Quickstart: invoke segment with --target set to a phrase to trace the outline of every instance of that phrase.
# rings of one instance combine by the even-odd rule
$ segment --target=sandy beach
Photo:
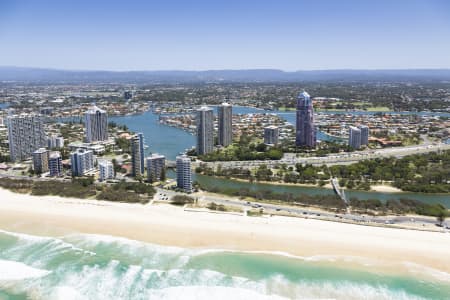
[[[392,186],[386,185],[371,185],[371,190],[377,192],[394,193],[400,193],[405,192],[400,189]]]
[[[420,266],[443,272],[439,276],[449,277],[450,269],[450,234],[445,233],[374,227],[306,219],[283,217],[250,217],[190,212],[186,212],[181,208],[168,205],[149,205],[114,203],[100,201],[63,198],[51,196],[40,197],[18,194],[0,188],[0,229],[11,231],[50,236],[56,236],[75,232],[100,234],[118,236],[157,244],[193,248],[224,249],[250,251],[281,252],[297,256],[313,258],[324,257],[331,258],[337,262],[362,261],[365,267],[373,263],[384,266],[386,270],[399,271],[407,269],[411,272],[411,267]]]

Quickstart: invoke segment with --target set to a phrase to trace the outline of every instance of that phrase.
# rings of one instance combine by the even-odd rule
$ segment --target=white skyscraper
[[[221,145],[225,147],[231,144],[232,142],[233,137],[232,126],[232,107],[229,103],[224,103],[218,107],[218,141],[219,145]]]
[[[61,176],[63,175],[62,164],[62,158],[60,152],[56,151],[51,151],[49,157],[49,166],[50,176]]]
[[[109,179],[113,179],[114,177],[114,170],[113,165],[111,161],[103,160],[98,163],[99,175],[99,181],[105,181]]]
[[[32,114],[22,114],[20,115],[15,115],[7,117],[10,158],[13,161],[19,161],[29,159],[34,151],[38,149],[46,146],[46,138],[43,126],[43,122],[40,115]]]
[[[75,176],[83,176],[94,169],[94,161],[93,152],[90,150],[81,149],[77,149],[76,151],[71,153],[71,163],[72,175]]]
[[[132,166],[132,173],[133,177],[135,177],[139,175],[143,175],[145,170],[144,159],[144,138],[142,133],[138,133],[132,138],[131,143]]]
[[[177,183],[177,187],[184,190],[184,191],[188,192],[192,191],[191,165],[191,161],[189,157],[185,155],[181,155],[176,157],[176,163]]]
[[[363,145],[367,146],[368,144],[369,131],[369,127],[364,125],[360,126],[359,125],[359,129],[361,130],[361,145]]]
[[[264,128],[264,143],[270,145],[276,145],[278,144],[279,136],[279,128],[276,126],[268,126]]]
[[[85,114],[86,139],[88,143],[99,141],[104,141],[108,140],[108,120],[106,111],[101,109],[96,106],[92,106]]]
[[[161,176],[165,167],[165,156],[157,154],[152,154],[151,156],[147,157],[147,173],[148,181],[150,182],[159,181],[161,180]]]
[[[359,128],[352,126],[350,126],[349,129],[349,146],[355,149],[360,149],[361,147],[361,131]]]
[[[196,120],[197,128],[197,155],[203,155],[209,153],[213,151],[214,143],[214,114],[212,109],[208,107],[202,107],[197,110],[197,116]]]

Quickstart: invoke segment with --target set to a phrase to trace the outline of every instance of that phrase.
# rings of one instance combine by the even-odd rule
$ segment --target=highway
[[[288,166],[294,166],[298,163],[317,165],[325,165],[348,164],[355,163],[362,160],[392,157],[400,158],[408,155],[442,151],[445,150],[450,150],[450,144],[444,144],[433,144],[409,146],[405,147],[382,148],[382,149],[358,151],[347,153],[332,154],[321,157],[301,157],[294,153],[285,153],[281,160],[269,160],[247,161],[227,161],[205,162],[196,162],[199,163],[204,163],[211,167],[216,167],[220,164],[224,168],[253,168],[263,164],[272,167],[281,164],[285,164]]]
[[[437,223],[436,218],[431,217],[409,216],[379,216],[379,217],[364,215],[344,213],[338,213],[326,212],[322,210],[316,210],[309,208],[308,209],[284,205],[278,205],[261,202],[250,202],[232,198],[216,197],[209,195],[203,195],[199,197],[199,201],[213,202],[227,206],[233,205],[234,206],[239,206],[247,209],[256,208],[254,209],[263,208],[265,213],[269,214],[272,213],[284,213],[289,215],[321,219],[341,221],[346,221],[362,223],[387,224],[402,224],[411,223],[431,225],[433,226]],[[450,223],[448,220],[444,225],[444,227],[450,227]]]

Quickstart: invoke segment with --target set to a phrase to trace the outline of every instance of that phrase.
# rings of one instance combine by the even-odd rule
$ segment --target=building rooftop
[[[7,119],[15,118],[19,118],[34,117],[39,117],[42,115],[35,113],[21,113],[19,114],[15,114],[9,115],[8,114]]]
[[[45,148],[40,148],[36,150],[32,153],[38,154],[39,153],[43,153],[47,152],[47,149]]]
[[[310,98],[310,96],[306,91],[302,91],[301,94],[300,92],[298,97],[302,97],[306,99],[309,98]]]
[[[61,157],[61,156],[60,152],[56,151],[53,151],[55,152],[51,152],[49,155],[49,158],[57,158]]]
[[[165,156],[157,153],[155,153],[151,154],[151,155],[147,157],[147,159],[152,158],[165,158]]]
[[[108,160],[104,159],[100,160],[99,159],[98,165],[107,165],[105,166],[109,165],[112,165],[112,162]]]
[[[106,113],[106,111],[99,108],[95,105],[93,105],[93,106],[89,108],[86,112],[86,113],[90,114],[94,114],[98,112],[102,113]]]
[[[213,109],[207,106],[203,106],[199,108],[198,111],[212,111]]]
[[[73,152],[71,154],[77,153],[81,154],[91,152],[93,151],[82,148],[79,148],[77,149]]]

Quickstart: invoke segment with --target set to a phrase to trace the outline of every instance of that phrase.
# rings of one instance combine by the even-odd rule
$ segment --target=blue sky
[[[188,70],[274,68],[286,70],[345,69],[446,68],[450,68],[450,1],[444,0],[366,0],[318,0],[314,1],[288,0],[242,0],[206,1],[170,0],[150,1],[79,0],[75,1],[25,0],[0,0],[0,65],[73,69],[130,70]]]

